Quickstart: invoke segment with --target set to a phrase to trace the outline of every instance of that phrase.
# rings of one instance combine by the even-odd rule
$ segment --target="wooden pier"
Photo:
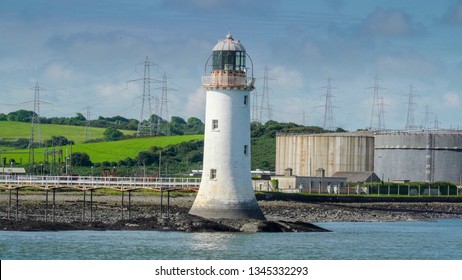
[[[152,177],[105,177],[83,176],[42,176],[8,175],[2,175],[0,178],[0,189],[8,190],[8,220],[11,216],[13,207],[13,191],[15,191],[15,219],[18,219],[19,199],[19,190],[25,188],[31,187],[41,189],[45,192],[45,207],[44,220],[48,221],[49,210],[52,210],[52,221],[55,221],[55,204],[56,191],[60,189],[75,189],[83,192],[82,215],[82,221],[87,220],[86,215],[86,206],[89,202],[90,211],[90,222],[93,222],[93,191],[100,189],[113,189],[121,192],[121,219],[124,219],[124,208],[127,206],[128,217],[130,220],[131,196],[133,191],[144,189],[155,190],[159,191],[161,200],[160,209],[162,216],[163,210],[163,193],[167,192],[167,205],[166,213],[168,218],[170,213],[170,192],[180,190],[198,190],[201,179],[197,178]],[[49,209],[49,192],[52,191],[52,196],[51,209]],[[128,192],[128,205],[125,204],[125,193]],[[91,192],[89,201],[87,199],[87,191]]]
[[[14,189],[28,187],[37,187],[45,190],[49,189],[70,188],[83,190],[100,189],[116,189],[120,191],[142,189],[168,190],[177,189],[199,189],[201,178],[184,178],[162,177],[105,177],[83,176],[28,176],[2,175],[0,178],[0,188],[9,189]]]

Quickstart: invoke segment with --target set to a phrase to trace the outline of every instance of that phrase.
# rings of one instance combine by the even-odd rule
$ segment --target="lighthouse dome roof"
[[[240,42],[239,40],[234,40],[234,39],[230,33],[228,33],[225,39],[221,40],[214,46],[213,51],[241,51],[245,52],[245,48],[244,47]]]

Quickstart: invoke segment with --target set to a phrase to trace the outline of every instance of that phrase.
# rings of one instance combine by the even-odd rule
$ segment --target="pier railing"
[[[249,87],[249,88],[253,87],[256,78],[248,77],[230,76],[226,75],[224,76],[203,76],[202,79],[202,83],[204,87]]]
[[[174,189],[195,189],[199,188],[201,178],[187,178],[165,177],[105,177],[83,176],[60,176],[10,175],[0,175],[0,187],[11,189],[26,187],[36,187],[46,189],[67,188],[90,189],[110,188],[123,190],[126,189]]]

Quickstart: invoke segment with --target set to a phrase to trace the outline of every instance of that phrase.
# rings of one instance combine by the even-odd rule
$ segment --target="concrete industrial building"
[[[347,182],[346,177],[335,177],[313,176],[294,176],[292,173],[292,169],[286,168],[284,176],[271,176],[271,179],[277,180],[277,190],[284,192],[293,193],[303,192],[316,193],[340,193],[340,189],[346,186]]]
[[[284,174],[284,169],[291,168],[295,176],[316,176],[321,177],[325,176],[330,177],[336,172],[370,172],[374,170],[374,137],[372,133],[364,132],[359,132],[355,133],[337,133],[315,134],[278,134],[276,138],[276,174]]]
[[[387,133],[377,133],[375,136],[375,145],[374,162],[376,174],[385,181],[407,181],[430,182],[447,181],[456,183],[460,183],[462,172],[462,133],[459,131],[434,130],[436,131],[401,132]]]
[[[26,173],[25,169],[21,167],[0,167],[0,174],[5,175],[25,175]]]
[[[241,219],[245,218],[264,219],[264,216],[256,200],[251,180],[250,155],[250,93],[254,88],[254,80],[253,75],[247,76],[248,69],[246,65],[246,51],[243,45],[228,34],[225,39],[218,42],[213,49],[212,54],[211,75],[202,78],[203,87],[207,88],[206,97],[206,110],[205,125],[203,170],[200,188],[190,212],[192,214],[208,218],[218,218]]]
[[[462,131],[450,131],[438,130],[436,131],[415,131],[375,133],[365,132],[314,134],[281,134],[276,137],[276,174],[284,174],[284,169],[291,168],[295,176],[338,176],[344,176],[353,178],[355,174],[373,174],[373,182],[377,179],[376,175],[384,181],[397,181],[428,182],[447,181],[455,183],[460,183],[462,179]]]

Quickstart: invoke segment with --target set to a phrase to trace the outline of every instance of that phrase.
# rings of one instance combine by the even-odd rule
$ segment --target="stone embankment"
[[[50,195],[47,203],[44,194],[29,194],[19,195],[19,200],[13,195],[11,201],[6,193],[0,193],[0,230],[73,230],[80,229],[103,230],[174,230],[191,232],[212,231],[276,232],[281,231],[324,231],[311,223],[340,221],[353,222],[381,222],[429,220],[439,218],[462,218],[462,200],[426,199],[422,200],[386,200],[366,198],[343,198],[300,196],[258,196],[259,203],[268,221],[236,220],[209,220],[187,214],[194,200],[194,196],[179,196],[170,198],[170,207],[167,212],[167,198],[163,198],[161,210],[160,196],[132,194],[129,207],[128,197],[124,197],[124,208],[120,195],[94,195],[91,205],[88,194],[84,201],[82,193],[76,193],[60,193],[56,195],[54,209],[52,200]]]

